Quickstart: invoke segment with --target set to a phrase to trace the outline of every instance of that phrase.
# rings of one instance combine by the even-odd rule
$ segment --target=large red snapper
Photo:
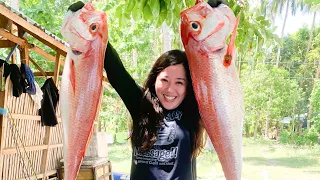
[[[94,121],[97,115],[99,100],[101,97],[102,81],[104,61],[104,55],[108,39],[107,17],[104,12],[96,11],[90,2],[75,12],[69,10],[66,14],[64,18],[61,31],[63,36],[69,44],[67,55],[63,71],[61,86],[61,97],[60,101],[61,109],[61,116],[63,125],[64,145],[64,158],[65,180],[75,180],[84,156],[92,132]]]
[[[181,36],[188,59],[193,85],[201,116],[206,130],[212,142],[220,160],[225,176],[227,180],[237,180],[241,179],[242,163],[242,130],[244,114],[244,103],[242,89],[235,65],[236,55],[235,40],[238,21],[230,8],[222,3],[216,8],[212,8],[208,3],[198,0],[196,5],[181,12]],[[226,44],[226,40],[232,32],[232,36],[229,45]]]

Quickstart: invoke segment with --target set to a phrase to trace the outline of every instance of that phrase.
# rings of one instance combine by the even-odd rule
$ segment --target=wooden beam
[[[112,91],[112,87],[111,89],[108,84],[106,84],[108,83],[103,81],[103,83],[102,81],[103,85],[108,91]]]
[[[67,50],[66,46],[62,43],[57,40],[44,32],[43,30],[38,27],[37,27],[18,15],[11,11],[5,7],[1,5],[0,6],[0,14],[11,20],[16,24],[21,26],[26,32],[34,37],[43,43],[55,50],[58,51],[61,55],[66,56]]]
[[[42,77],[44,76],[42,72],[34,72],[33,74],[35,75],[33,76]],[[49,77],[53,77],[54,76],[54,72],[45,72],[45,74]],[[62,75],[62,71],[60,71],[59,75]]]
[[[43,180],[46,180],[47,172],[48,163],[49,159],[49,153],[51,144],[52,128],[53,127],[47,126],[46,127],[46,131],[43,145],[47,145],[47,148],[43,150],[41,165],[41,167],[40,169],[42,174],[43,172],[44,176]],[[60,54],[57,52],[56,58],[57,60],[55,67],[54,78],[55,76],[55,82],[54,82],[57,87],[58,83],[58,77],[57,73],[59,72],[60,60]]]
[[[46,126],[45,129],[46,129],[45,136],[44,140],[43,145],[47,147],[43,150],[42,157],[42,159],[40,168],[40,172],[46,176],[47,172],[47,169],[49,157],[50,146],[51,140],[51,128],[50,126]]]
[[[58,83],[58,79],[60,78],[58,78],[60,74],[59,71],[60,73],[60,65],[61,61],[60,59],[60,55],[58,52],[56,55],[56,60],[54,70],[54,79],[53,79],[55,84],[57,85]]]
[[[28,47],[19,47],[20,53],[21,63],[23,63],[27,65],[28,67],[29,65],[29,51]],[[20,26],[18,29],[18,36],[23,39],[25,40],[26,44],[29,44],[27,39],[27,35],[21,28]]]
[[[11,115],[13,119],[19,119],[28,120],[41,121],[41,116],[37,115],[33,115],[19,114],[12,113]],[[61,123],[62,122],[60,117],[57,118],[58,123]]]
[[[36,151],[40,150],[44,150],[49,147],[46,145],[38,145],[34,146],[29,146],[21,147],[23,146],[18,147],[19,149],[23,149],[26,151],[24,152]],[[13,147],[15,148],[7,148],[3,149],[2,154],[4,155],[15,154],[17,153],[17,147]],[[63,146],[62,142],[61,144],[54,144],[50,146],[51,150],[53,148],[63,147]]]
[[[46,175],[42,173],[36,175],[38,179],[45,178],[45,176],[49,176],[53,175],[57,173],[57,170],[49,170],[51,171],[47,171]],[[34,176],[30,176],[29,179],[36,179],[36,177]],[[18,180],[25,180],[25,178],[21,178],[23,179],[15,179]]]
[[[29,66],[29,53],[28,48],[24,47],[24,49],[23,47],[20,53],[21,61],[21,62]]]
[[[19,46],[25,47],[27,44],[24,39],[18,37],[14,35],[2,28],[0,28],[0,36],[6,37],[9,40],[15,43],[21,45]]]
[[[30,44],[23,39],[19,37],[15,36],[10,33],[6,31],[2,28],[0,28],[0,36],[4,36],[8,38],[7,39],[19,45],[23,48],[27,47],[32,51],[36,53],[53,62],[56,62],[56,57],[48,53],[44,50],[32,44]],[[61,65],[64,65],[64,61],[61,60]]]
[[[29,59],[32,63],[33,65],[34,63],[34,65],[40,72],[43,76],[47,77],[47,75],[45,71],[34,61],[30,56]]]
[[[55,56],[52,55],[48,53],[44,50],[34,45],[31,45],[30,50],[40,55],[49,60],[53,62],[55,62]]]
[[[15,46],[15,43],[11,42],[13,41],[5,40],[0,40],[0,48],[11,48]]]

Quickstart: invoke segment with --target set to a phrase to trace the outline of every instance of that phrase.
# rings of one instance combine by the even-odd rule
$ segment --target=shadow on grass
[[[131,158],[131,150],[128,144],[122,143],[117,143],[115,144],[109,144],[108,147],[108,155],[111,161],[115,162],[119,162],[129,160],[130,162]]]
[[[245,157],[244,156],[243,161],[256,165],[275,166],[282,166],[290,168],[299,168],[311,166],[313,165],[317,165],[318,163],[317,159],[313,159],[301,157],[285,158],[272,158],[254,157]]]
[[[320,174],[320,169],[319,171],[315,170],[314,171],[310,170],[311,171],[302,171],[305,172],[309,174]]]

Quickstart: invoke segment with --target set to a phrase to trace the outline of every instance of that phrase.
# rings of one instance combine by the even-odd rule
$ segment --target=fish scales
[[[101,97],[102,83],[102,76],[104,61],[104,55],[108,39],[108,35],[107,18],[105,13],[95,10],[91,2],[89,2],[80,9],[74,12],[69,10],[64,17],[61,31],[63,36],[69,44],[67,55],[63,71],[60,90],[61,94],[60,99],[61,116],[63,125],[64,147],[64,180],[75,180],[77,176],[91,136],[94,122],[97,114],[99,101]]]
[[[193,85],[200,112],[205,128],[214,147],[217,153],[227,180],[236,180],[241,179],[242,163],[242,131],[244,112],[244,105],[242,89],[235,65],[236,49],[233,42],[235,39],[236,28],[238,23],[231,9],[227,6],[222,4],[216,8],[212,8],[207,2],[197,1],[196,5],[181,12],[181,36],[186,53],[188,58]],[[226,63],[225,54],[232,55],[231,64]],[[233,33],[229,46],[226,44],[226,40],[231,33]]]

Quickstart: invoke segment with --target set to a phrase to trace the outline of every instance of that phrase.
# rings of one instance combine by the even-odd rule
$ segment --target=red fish
[[[68,49],[66,60],[64,66],[60,90],[61,94],[60,98],[61,112],[61,116],[63,125],[64,145],[64,180],[75,180],[84,156],[92,132],[94,121],[97,115],[99,100],[101,97],[103,71],[104,61],[104,55],[107,44],[108,38],[107,16],[104,12],[96,11],[90,2],[75,12],[69,10],[66,14],[63,21],[61,32],[64,37],[70,46]]]
[[[222,3],[216,8],[212,8],[208,3],[198,0],[195,6],[181,12],[181,36],[188,59],[192,81],[202,120],[211,141],[217,153],[227,180],[237,180],[241,179],[242,163],[242,130],[244,115],[244,105],[243,94],[239,78],[235,68],[236,53],[235,42],[237,26],[239,22],[230,8]],[[226,40],[232,32],[232,36],[228,45],[226,44]]]

